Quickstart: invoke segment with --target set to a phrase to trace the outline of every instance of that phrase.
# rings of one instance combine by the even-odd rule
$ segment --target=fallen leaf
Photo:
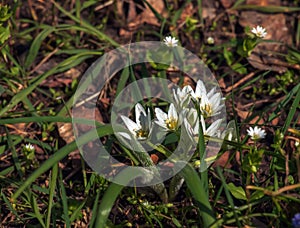
[[[160,27],[161,23],[160,22],[152,11],[150,7],[146,4],[143,6],[131,0],[132,1],[128,1],[129,6],[128,9],[127,18],[125,19],[123,15],[124,15],[124,10],[123,3],[119,3],[123,1],[121,1],[117,3],[117,7],[118,15],[122,18],[127,21],[127,27],[125,28],[121,28],[119,32],[120,37],[121,36],[131,36],[131,32],[136,30],[145,23],[151,25]],[[163,0],[148,0],[147,2],[149,3],[158,14],[164,17],[166,13],[165,8],[165,6]],[[136,10],[136,8],[142,9],[142,12],[138,14]]]

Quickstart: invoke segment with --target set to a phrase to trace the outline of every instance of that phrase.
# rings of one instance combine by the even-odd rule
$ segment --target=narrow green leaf
[[[46,227],[49,228],[50,226],[51,218],[51,214],[52,210],[53,200],[56,188],[56,184],[58,173],[58,166],[57,164],[53,166],[51,174],[49,189],[50,191],[49,196],[48,207],[46,223]]]
[[[62,202],[63,210],[63,214],[62,216],[64,220],[66,227],[71,227],[71,223],[69,215],[68,199],[67,198],[66,191],[64,186],[62,174],[62,170],[60,170],[59,175],[59,183],[60,195]]]
[[[43,227],[45,227],[45,224],[43,220],[43,217],[40,212],[37,203],[35,196],[32,193],[31,197],[32,197],[31,201],[35,217],[39,222],[42,226]]]
[[[228,187],[228,185],[227,185],[224,177],[220,167],[218,165],[217,170],[217,172],[221,180],[222,184],[222,185],[224,188],[225,194],[231,208],[233,212],[234,216],[236,222],[238,227],[241,227],[240,221],[239,221],[237,213],[235,210],[235,207],[233,199],[230,194]],[[211,227],[220,227],[215,224],[216,225]]]
[[[35,60],[38,53],[41,45],[44,39],[50,34],[54,31],[55,31],[55,28],[51,26],[48,26],[38,34],[32,43],[28,54],[24,64],[25,68],[28,68],[33,62]]]
[[[23,177],[23,173],[21,169],[21,165],[19,160],[18,157],[15,147],[15,146],[11,138],[10,132],[8,130],[6,126],[5,125],[5,130],[6,132],[8,145],[12,153],[12,157],[14,162],[14,165],[16,168],[20,177]]]
[[[238,187],[233,184],[234,183],[230,183],[228,184],[227,185],[228,189],[231,193],[236,199],[239,199],[247,201],[247,199],[245,191],[241,186]]]
[[[296,94],[296,96],[292,104],[288,115],[285,122],[284,126],[282,130],[282,133],[285,134],[285,133],[289,127],[296,112],[296,111],[300,106],[299,107],[300,103],[300,90],[299,88]],[[300,82],[299,84],[295,87],[300,87]]]
[[[145,173],[141,172],[139,173],[132,169],[125,169],[117,175],[115,179],[115,183],[113,183],[109,186],[104,195],[101,201],[101,203],[98,209],[98,211],[96,223],[95,228],[99,228],[106,227],[107,220],[110,212],[113,206],[115,201],[122,190],[125,186],[117,184],[116,183],[119,183],[122,179],[122,183],[128,183],[136,178],[140,176],[146,175]]]
[[[96,197],[95,197],[93,206],[92,211],[92,217],[89,224],[90,227],[94,227],[94,223],[95,223],[97,217],[98,203],[100,196],[100,194],[101,192],[99,188],[97,191]]]
[[[214,213],[210,204],[208,196],[205,187],[204,187],[202,182],[199,177],[198,174],[190,164],[188,164],[181,170],[180,175],[182,175],[186,182],[188,188],[192,194],[199,206],[199,210],[200,210],[204,225],[203,227],[208,227],[214,223],[215,222],[215,218]]]

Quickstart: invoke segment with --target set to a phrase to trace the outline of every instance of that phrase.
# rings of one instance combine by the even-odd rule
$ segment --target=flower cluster
[[[219,129],[223,119],[221,118],[215,121],[210,117],[214,117],[220,114],[224,104],[221,94],[214,88],[207,92],[205,85],[201,80],[198,80],[194,91],[191,86],[187,85],[182,88],[173,89],[173,94],[174,102],[169,105],[167,112],[164,112],[161,108],[157,107],[154,110],[156,118],[152,124],[151,119],[150,111],[148,108],[147,113],[140,103],[137,103],[135,107],[135,122],[125,116],[121,115],[123,121],[133,137],[139,141],[149,139],[151,134],[154,123],[165,131],[176,132],[183,124],[192,140],[198,141],[198,137],[200,126],[205,136],[216,137],[221,135]],[[129,139],[128,134],[122,134],[125,138]]]

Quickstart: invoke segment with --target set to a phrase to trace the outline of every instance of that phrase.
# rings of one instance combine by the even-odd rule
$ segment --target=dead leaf
[[[216,7],[214,5],[214,1],[207,0],[203,0],[202,7],[202,18],[205,19],[213,20],[216,16]]]
[[[76,111],[77,115],[76,117],[80,118],[84,118],[89,120],[93,120],[94,119],[99,122],[102,123],[103,123],[103,119],[101,114],[99,110],[94,108],[95,112],[93,116],[93,112],[89,109],[83,106],[80,106]],[[66,143],[70,143],[75,140],[75,139],[73,131],[73,127],[72,123],[57,123],[58,127],[59,134],[63,139]],[[81,131],[86,132],[88,131],[93,127],[88,125],[82,124],[78,124],[78,130]]]
[[[223,5],[224,9],[225,7],[226,9],[231,7],[235,1],[236,0],[220,0],[222,5]]]
[[[124,18],[124,9],[122,1],[117,1],[117,7],[118,15],[125,20],[126,20],[127,24],[127,28],[124,28],[120,29],[119,35],[122,36],[129,36],[132,34],[131,32],[136,30],[145,23],[151,25],[160,27],[160,22],[147,4],[143,6],[137,3],[132,0],[131,0],[127,2],[129,3],[129,5],[128,9],[127,18]],[[166,13],[164,4],[163,0],[148,0],[147,2],[149,3],[158,14],[164,17]],[[142,9],[142,12],[138,14],[136,10],[136,8]]]
[[[212,166],[215,167],[219,166],[225,168],[229,168],[229,170],[232,166],[233,165],[229,162],[228,161],[230,157],[230,153],[231,152],[227,151],[225,152],[214,162]]]

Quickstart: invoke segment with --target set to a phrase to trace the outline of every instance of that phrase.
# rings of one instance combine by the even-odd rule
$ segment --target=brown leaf
[[[226,9],[231,7],[235,1],[236,0],[220,0],[222,5],[223,5],[224,9],[225,7]]]
[[[213,167],[215,167],[219,166],[225,168],[230,168],[232,167],[232,163],[231,165],[229,161],[228,163],[228,161],[230,157],[230,153],[231,152],[227,151],[221,155],[213,164]]]
[[[63,139],[66,143],[70,143],[75,140],[74,134],[73,131],[73,127],[72,123],[57,123],[58,127],[59,134]],[[82,106],[78,108],[80,109],[75,112],[80,115],[76,117],[86,118],[84,119],[93,120],[95,117],[95,120],[101,123],[103,123],[103,119],[101,114],[98,109],[95,109],[95,113],[93,116],[93,112],[90,109],[86,108],[83,106]],[[83,124],[79,124],[77,125],[80,131],[88,131],[93,127],[88,125]]]
[[[143,7],[143,11],[139,14],[137,14],[135,9],[136,7],[140,8],[142,7],[133,1],[129,1],[129,4],[128,17],[126,18],[128,31],[127,32],[124,28],[120,30],[120,36],[127,36],[132,34],[129,31],[134,31],[136,30],[145,23],[151,25],[156,26],[160,26],[160,22],[147,4]],[[148,0],[147,2],[152,6],[157,13],[163,16],[165,15],[165,8],[163,0]],[[123,8],[123,4],[120,3],[119,2],[117,6],[119,14],[121,14],[121,8],[124,15]]]

